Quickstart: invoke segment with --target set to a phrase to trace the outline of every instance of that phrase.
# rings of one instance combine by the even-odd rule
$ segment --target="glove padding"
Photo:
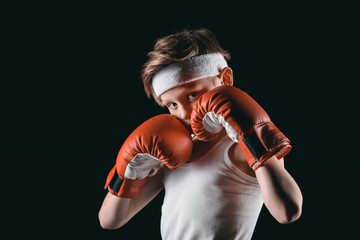
[[[171,169],[175,169],[185,164],[191,157],[193,143],[189,132],[181,122],[175,117],[169,114],[162,114],[152,118],[140,125],[126,140],[120,150],[117,157],[116,164],[110,172],[107,178],[105,187],[114,195],[123,198],[136,198],[140,195],[144,185],[148,178],[156,174],[162,164],[164,164]]]
[[[265,161],[274,155],[279,159],[288,154],[291,149],[290,141],[271,121],[267,114],[256,101],[243,91],[233,86],[222,86],[213,89],[201,96],[196,103],[192,112],[190,121],[194,134],[201,140],[206,141],[210,141],[217,138],[224,126],[230,138],[238,143],[245,155],[250,167],[255,171]]]

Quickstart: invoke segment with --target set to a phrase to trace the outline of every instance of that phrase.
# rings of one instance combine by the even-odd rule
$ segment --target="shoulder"
[[[240,170],[250,176],[255,177],[255,173],[249,166],[243,152],[238,144],[233,144],[229,149],[228,154],[230,161]]]

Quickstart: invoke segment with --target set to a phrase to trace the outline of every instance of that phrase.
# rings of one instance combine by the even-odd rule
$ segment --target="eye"
[[[197,97],[198,95],[198,93],[196,92],[192,92],[188,94],[188,99],[191,100]]]
[[[177,107],[177,103],[173,102],[171,102],[167,104],[167,107],[173,109]]]

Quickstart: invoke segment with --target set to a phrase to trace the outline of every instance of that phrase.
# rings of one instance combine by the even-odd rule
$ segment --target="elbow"
[[[126,223],[124,222],[116,222],[112,220],[107,216],[101,213],[101,210],[98,215],[99,222],[101,227],[102,228],[106,230],[115,230],[120,228]]]
[[[100,227],[101,225],[102,229],[107,230],[115,230],[119,228],[121,227],[114,226],[116,225],[106,224],[105,222],[105,224],[101,222],[100,223]]]
[[[102,216],[104,215],[100,213],[102,212],[99,212],[98,217],[101,228],[108,230],[112,230],[116,229],[116,228],[112,222],[108,220],[105,216]]]
[[[280,224],[288,224],[293,222],[300,218],[301,214],[301,210],[299,210],[299,211],[287,214],[286,214],[282,217],[280,217],[276,219]]]
[[[295,204],[297,205],[293,205],[290,207],[286,208],[283,214],[282,214],[277,218],[276,219],[279,223],[284,224],[288,224],[293,222],[299,219],[302,213],[302,205],[300,204]]]
[[[106,221],[101,220],[99,221],[100,223],[101,228],[105,229],[106,230],[114,230],[119,228],[122,226],[117,226]]]

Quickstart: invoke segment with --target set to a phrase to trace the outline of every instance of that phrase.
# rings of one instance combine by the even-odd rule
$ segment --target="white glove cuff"
[[[142,154],[136,154],[136,156],[127,164],[126,169],[124,174],[124,178],[134,180],[147,178],[152,169],[153,171],[149,177],[154,176],[158,171],[162,163],[158,158],[152,156],[152,155],[144,153],[140,153]]]
[[[217,114],[213,112],[207,112],[203,118],[203,125],[205,129],[206,130],[211,133],[219,133],[222,129],[224,127],[228,135],[233,141],[238,142],[238,139],[240,136],[221,115]]]

